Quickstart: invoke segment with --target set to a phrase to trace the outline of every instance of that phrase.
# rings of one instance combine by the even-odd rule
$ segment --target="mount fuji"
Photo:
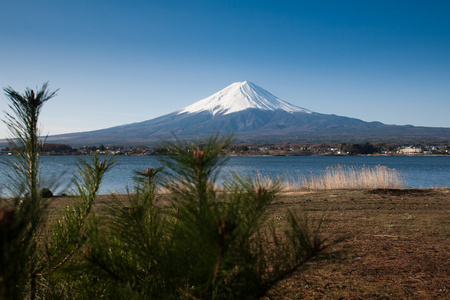
[[[224,133],[232,131],[237,142],[269,143],[290,142],[317,142],[400,141],[408,142],[413,141],[435,141],[450,140],[450,128],[440,128],[388,125],[377,122],[367,122],[353,118],[317,113],[294,105],[280,99],[253,83],[245,81],[234,83],[214,94],[182,109],[172,113],[146,121],[124,125],[93,131],[50,136],[46,141],[77,145],[84,145],[117,144],[126,145],[155,143],[163,139],[170,139],[175,135],[181,139],[191,139],[198,136],[205,137],[214,132]]]
[[[178,114],[189,113],[209,112],[213,115],[220,114],[225,115],[249,109],[255,109],[273,111],[280,110],[288,112],[302,112],[311,113],[311,111],[295,106],[276,97],[267,91],[248,81],[238,82],[232,84],[220,91],[183,109],[178,112]]]

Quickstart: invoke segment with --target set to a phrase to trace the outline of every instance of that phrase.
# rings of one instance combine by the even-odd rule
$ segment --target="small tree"
[[[213,135],[207,139],[184,143],[179,141],[165,144],[169,154],[160,157],[163,167],[163,172],[149,168],[137,176],[134,192],[128,194],[129,200],[128,205],[109,205],[103,218],[91,218],[90,230],[86,232],[86,244],[83,256],[92,266],[74,268],[90,279],[85,282],[81,281],[78,289],[89,292],[90,288],[89,282],[96,282],[95,295],[99,292],[106,298],[125,296],[129,299],[253,299],[261,297],[268,289],[294,271],[307,260],[324,249],[324,243],[319,239],[317,230],[312,231],[306,220],[289,214],[289,229],[285,232],[273,229],[266,221],[267,209],[279,189],[277,182],[265,181],[263,177],[241,178],[236,174],[226,181],[223,189],[219,189],[217,180],[220,170],[227,158],[224,154],[230,143],[230,137]],[[158,194],[157,182],[169,192],[164,195]]]
[[[43,204],[39,192],[40,188],[39,173],[39,156],[42,145],[38,123],[39,117],[43,104],[50,99],[56,96],[57,90],[52,92],[48,90],[48,83],[44,83],[41,88],[36,91],[27,88],[24,94],[20,94],[10,87],[4,89],[6,95],[10,102],[9,107],[13,113],[7,113],[5,122],[12,136],[8,140],[10,148],[14,155],[14,159],[7,161],[10,171],[9,175],[10,183],[8,189],[13,197],[12,207],[6,215],[10,216],[6,225],[2,229],[2,241],[0,266],[4,293],[7,298],[21,298],[27,293],[33,300],[36,296],[36,281],[37,267],[36,248],[38,231],[41,225]],[[29,285],[29,293],[24,292]]]
[[[48,225],[48,232],[46,241],[43,244],[44,251],[41,258],[43,267],[41,269],[41,289],[40,293],[42,298],[59,299],[67,298],[71,299],[85,296],[89,298],[88,288],[79,288],[79,282],[82,277],[90,273],[89,267],[84,260],[83,256],[86,250],[86,233],[89,229],[89,223],[95,219],[94,205],[104,174],[117,162],[117,157],[105,155],[101,157],[97,154],[91,157],[78,159],[77,168],[77,172],[73,178],[74,188],[73,194],[68,200],[68,204],[63,210],[61,215]],[[81,274],[75,271],[81,271]]]

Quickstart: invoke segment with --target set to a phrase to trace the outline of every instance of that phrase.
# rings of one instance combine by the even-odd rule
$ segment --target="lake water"
[[[360,167],[364,166],[371,167],[379,165],[395,169],[406,176],[407,188],[423,188],[450,187],[450,156],[420,156],[416,157],[410,156],[301,156],[281,157],[230,157],[221,175],[227,175],[232,170],[243,176],[258,173],[274,177],[279,176],[285,176],[293,180],[313,174],[318,174],[326,171],[327,167],[335,165],[355,166]],[[149,167],[158,167],[157,158],[150,156],[119,156],[118,164],[110,172],[106,173],[100,193],[105,194],[113,192],[126,192],[126,187],[132,184],[133,170],[144,170]],[[42,156],[43,165],[42,174],[49,176],[56,176],[62,184],[61,186],[66,186],[70,181],[71,176],[76,170],[75,164],[78,156]],[[0,163],[0,184],[5,185],[7,168]],[[55,193],[67,192],[67,187],[60,187]],[[8,157],[0,156],[0,162],[4,160]]]

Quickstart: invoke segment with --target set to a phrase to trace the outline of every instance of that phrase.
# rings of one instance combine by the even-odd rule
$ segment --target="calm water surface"
[[[285,176],[293,180],[323,172],[330,166],[337,165],[354,166],[358,167],[365,166],[371,167],[380,165],[395,169],[405,175],[409,188],[417,188],[450,187],[450,156],[407,157],[401,156],[307,156],[308,157],[298,156],[294,157],[231,157],[225,166],[222,175],[227,176],[231,170],[243,176],[253,174],[257,172],[274,177],[279,176]],[[127,187],[131,184],[134,170],[144,170],[149,167],[158,167],[157,158],[150,156],[120,156],[118,163],[110,172],[106,173],[100,193],[125,192]],[[71,176],[76,171],[75,164],[77,160],[77,156],[42,156],[43,167],[42,172],[48,178],[52,176],[58,179],[61,185],[55,193],[67,192]],[[0,163],[0,183],[3,187],[6,183],[6,167]],[[8,158],[2,156],[0,162]]]

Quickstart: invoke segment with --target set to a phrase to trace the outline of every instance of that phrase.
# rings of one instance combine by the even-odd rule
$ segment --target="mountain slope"
[[[386,125],[379,122],[366,122],[352,118],[316,113],[289,103],[278,98],[252,83],[246,81],[233,84],[220,91],[181,110],[153,119],[142,122],[113,127],[101,130],[53,136],[48,138],[48,142],[59,142],[73,145],[110,144],[143,144],[157,142],[161,139],[171,138],[173,134],[182,139],[209,135],[213,132],[234,132],[237,141],[247,141],[257,143],[290,141],[309,142],[403,141],[441,141],[450,140],[450,128],[435,128],[406,126]]]

